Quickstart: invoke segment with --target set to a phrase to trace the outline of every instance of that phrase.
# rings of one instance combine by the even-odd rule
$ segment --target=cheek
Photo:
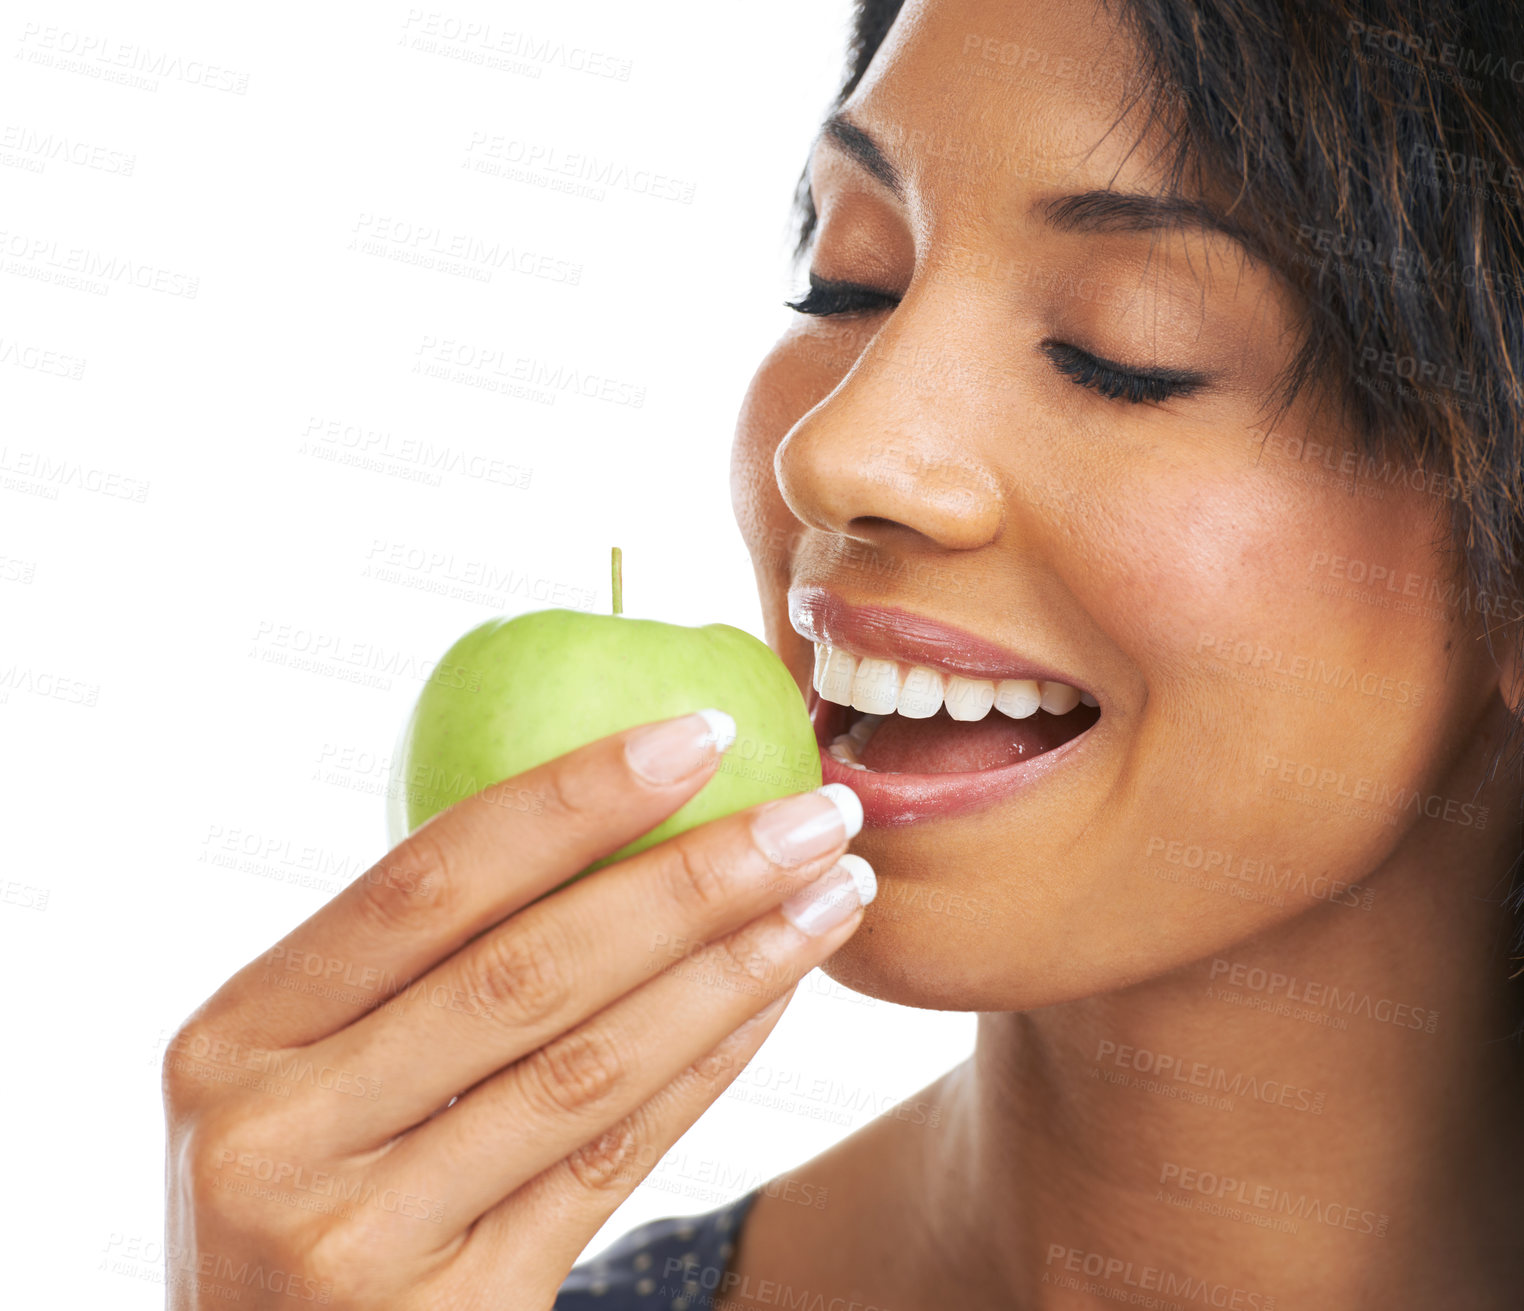
[[[1367,868],[1416,816],[1403,798],[1436,792],[1460,750],[1480,678],[1470,679],[1452,658],[1460,617],[1436,604],[1421,605],[1410,595],[1417,587],[1440,596],[1459,588],[1455,557],[1434,551],[1448,534],[1431,498],[1387,488],[1379,499],[1351,495],[1345,486],[1288,476],[1285,469],[1247,468],[1230,457],[1191,461],[1191,467],[1139,474],[1116,489],[1108,513],[1076,529],[1093,543],[1094,558],[1115,563],[1097,571],[1085,603],[1139,670],[1147,691],[1133,728],[1143,790],[1153,795],[1136,814],[1173,815],[1187,828],[1201,825],[1180,798],[1207,794],[1222,798],[1219,834],[1290,859],[1300,846],[1309,860],[1341,853],[1350,868]]]

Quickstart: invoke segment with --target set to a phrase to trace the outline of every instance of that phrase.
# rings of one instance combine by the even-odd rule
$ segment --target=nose
[[[1006,512],[1001,482],[980,452],[979,436],[996,399],[985,391],[971,358],[959,358],[924,315],[918,323],[908,295],[834,390],[798,421],[775,450],[774,467],[782,498],[797,518],[811,527],[888,549],[968,551],[990,544],[999,536]]]

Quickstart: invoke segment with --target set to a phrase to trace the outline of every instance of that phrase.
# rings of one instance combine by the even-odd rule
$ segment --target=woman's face
[[[1265,432],[1274,381],[1294,352],[1295,305],[1278,278],[1227,235],[1181,217],[1165,225],[1142,201],[1104,211],[1083,193],[1161,194],[1157,160],[1117,114],[1138,89],[1136,54],[1088,1],[910,0],[835,131],[822,134],[810,167],[819,224],[810,264],[814,278],[850,286],[817,294],[759,367],[741,412],[733,457],[734,506],[754,560],[770,640],[797,676],[826,744],[864,717],[843,699],[897,708],[860,729],[859,769],[827,760],[865,799],[870,823],[854,845],[880,872],[881,895],[830,971],[851,987],[913,1005],[1019,1010],[1117,987],[1201,958],[1296,915],[1364,915],[1374,871],[1426,832],[1459,845],[1486,822],[1474,795],[1476,726],[1499,709],[1498,672],[1474,637],[1442,486],[1413,487],[1378,461],[1358,469],[1350,432],[1309,394]],[[1032,681],[1072,685],[1099,703],[1028,713]],[[813,689],[814,636],[833,647],[825,702]],[[1154,378],[1142,383],[1095,372],[1092,358]]]

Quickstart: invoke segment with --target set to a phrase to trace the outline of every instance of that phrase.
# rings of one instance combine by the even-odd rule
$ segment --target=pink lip
[[[983,678],[1016,678],[1063,682],[1088,691],[1063,672],[1037,665],[984,639],[893,607],[852,607],[821,587],[792,589],[789,595],[791,623],[797,632],[814,642],[841,644],[858,654],[945,667]],[[886,773],[852,769],[827,753],[825,720],[840,708],[824,702],[811,687],[806,700],[816,733],[824,782],[843,782],[860,797],[867,826],[891,827],[978,810],[1035,785],[1074,756],[1091,735],[1088,729],[1053,749],[1012,765],[970,772],[931,774]]]
[[[820,586],[792,588],[788,594],[790,621],[796,632],[813,642],[842,646],[859,655],[942,667],[980,679],[1026,679],[1064,683],[1084,692],[1095,693],[1073,677],[1049,666],[1041,665],[974,634],[889,606],[852,606]]]

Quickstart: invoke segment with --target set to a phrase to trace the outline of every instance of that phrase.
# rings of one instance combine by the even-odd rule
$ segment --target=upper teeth
[[[1014,679],[990,680],[947,674],[926,666],[910,666],[902,676],[899,662],[871,657],[860,658],[841,648],[815,643],[813,686],[823,700],[852,707],[876,718],[896,713],[908,718],[925,718],[935,715],[944,703],[951,718],[962,721],[982,720],[992,708],[1011,718],[1028,718],[1040,708],[1058,716],[1066,713],[1081,701],[1093,707],[1095,698],[1059,682]]]

